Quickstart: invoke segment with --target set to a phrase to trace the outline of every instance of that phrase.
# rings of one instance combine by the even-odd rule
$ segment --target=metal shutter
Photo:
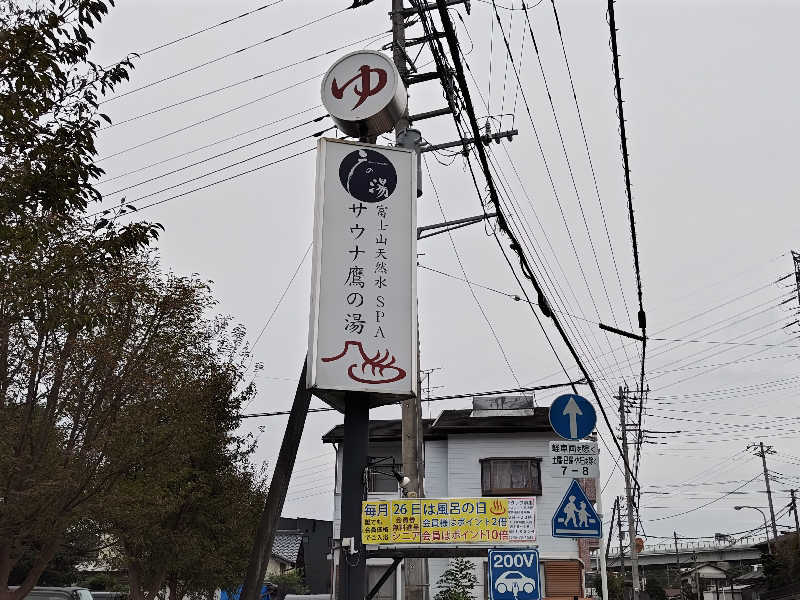
[[[573,598],[582,596],[581,567],[579,561],[572,561],[565,560],[561,561],[544,561],[545,577],[545,593],[548,598],[565,597]]]

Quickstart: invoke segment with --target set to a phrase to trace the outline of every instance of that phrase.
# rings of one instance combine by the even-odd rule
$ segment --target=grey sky
[[[794,376],[798,327],[774,331],[794,320],[795,301],[777,308],[790,289],[768,283],[791,271],[789,251],[798,238],[796,141],[800,136],[796,76],[798,4],[789,2],[624,2],[616,4],[622,73],[648,327],[652,336],[779,344],[774,348],[651,341],[648,366],[653,412],[645,417],[648,430],[677,431],[643,450],[641,481],[647,492],[668,491],[673,495],[644,494],[642,516],[649,536],[704,535],[758,526],[757,514],[734,513],[734,503],[767,506],[761,479],[712,505],[679,518],[649,521],[707,503],[757,474],[759,463],[742,451],[759,434],[781,453],[771,459],[774,471],[793,477],[800,453],[794,420],[729,416],[715,412],[800,418],[793,398],[798,386]],[[548,269],[547,287],[580,346],[614,422],[616,402],[610,398],[625,377],[633,387],[636,351],[627,345],[631,368],[617,338],[606,339],[595,326],[598,320],[630,328],[584,149],[550,4],[547,0],[529,11],[580,198],[604,278],[601,282],[528,32],[520,58],[523,13],[500,10],[563,212],[554,195],[490,5],[474,1],[471,17],[461,12],[473,43],[457,17],[458,34],[479,85],[472,92],[479,117],[488,114],[480,94],[489,98],[489,114],[517,112],[502,119],[502,128],[518,127],[520,136],[490,148]],[[139,215],[167,226],[159,247],[165,265],[181,273],[196,272],[214,281],[220,309],[246,324],[253,340],[271,313],[311,240],[314,161],[310,153],[143,211]],[[561,1],[558,6],[619,277],[634,324],[636,302],[604,2]],[[421,268],[419,274],[422,368],[435,368],[432,395],[514,387],[516,383],[465,284]],[[116,122],[306,58],[388,29],[388,0],[377,1],[103,106]],[[96,61],[104,64],[257,7],[262,2],[130,1],[121,3],[97,32]],[[256,14],[140,58],[127,91],[345,7],[346,2],[288,0]],[[247,412],[288,409],[306,347],[310,266],[307,259],[254,352],[265,367],[259,379],[259,394]],[[99,154],[111,154],[321,73],[344,50],[102,132]],[[310,82],[101,163],[112,177],[319,104],[319,77]],[[526,304],[475,287],[521,385],[566,380]],[[310,414],[285,515],[330,518],[333,448],[321,446],[320,435],[341,419],[334,413]],[[492,237],[480,226],[460,230],[452,236],[471,281],[516,294],[519,290]],[[480,204],[461,159],[442,167],[430,153],[426,157],[447,219],[479,214]],[[128,201],[316,132],[332,124],[326,119],[124,192]],[[108,193],[324,114],[320,108],[190,155],[102,185]],[[143,205],[314,146],[309,139],[142,201]],[[463,277],[448,235],[420,242],[421,264]],[[258,459],[274,462],[286,419],[269,417],[244,423],[259,439]],[[411,88],[411,112],[443,107],[440,87],[434,81]],[[455,139],[451,117],[420,122],[424,137],[434,143]],[[425,194],[418,204],[420,225],[443,220],[425,169]],[[622,488],[618,470],[603,496],[608,507]],[[776,508],[786,505],[791,479],[776,483]],[[425,415],[468,404],[462,400],[426,405]],[[757,288],[752,294],[667,330],[673,325]],[[399,408],[374,410],[379,418],[399,417]],[[715,485],[655,488],[694,480]],[[713,396],[705,391],[759,385]],[[756,427],[789,421],[777,432]],[[555,341],[560,357],[571,367],[566,349]],[[603,454],[603,481],[613,463]],[[489,95],[490,34],[494,31]],[[546,406],[555,395],[539,395],[538,402]],[[740,358],[747,361],[705,370]]]

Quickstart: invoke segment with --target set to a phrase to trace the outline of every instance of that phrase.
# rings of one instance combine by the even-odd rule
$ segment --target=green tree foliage
[[[287,594],[308,594],[309,588],[305,583],[303,571],[299,569],[293,569],[280,574],[268,574],[267,579],[270,590],[270,598],[273,600],[283,600]]]
[[[657,578],[652,578],[648,576],[647,583],[645,589],[651,600],[666,600],[666,592],[661,581]]]
[[[217,588],[232,589],[237,585],[246,566],[251,542],[265,496],[263,478],[251,468],[248,458],[253,448],[251,438],[236,435],[241,404],[251,399],[255,391],[252,383],[244,384],[248,354],[243,351],[244,329],[229,329],[225,318],[209,322],[198,321],[192,336],[183,337],[179,360],[184,364],[172,368],[182,376],[170,380],[175,387],[165,391],[176,400],[176,412],[164,416],[154,430],[170,441],[168,450],[156,460],[135,465],[119,481],[115,494],[124,501],[107,503],[101,511],[103,527],[117,542],[118,566],[127,570],[133,600],[153,600],[167,584],[172,599],[210,592]]]
[[[448,566],[437,581],[437,585],[439,590],[435,596],[435,600],[474,600],[473,591],[478,582],[477,578],[474,572],[474,563],[464,558],[455,558],[449,561]]]
[[[797,537],[793,534],[779,537],[777,543],[773,543],[774,555],[762,554],[762,562],[767,583],[769,589],[777,589],[800,581],[800,554]]]

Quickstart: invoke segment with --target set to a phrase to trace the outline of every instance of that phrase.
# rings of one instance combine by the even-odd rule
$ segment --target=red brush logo
[[[355,93],[359,99],[353,107],[354,109],[360,106],[367,98],[380,92],[386,85],[388,76],[386,70],[379,68],[372,68],[368,65],[362,65],[359,70],[358,74],[353,77],[340,86],[334,77],[331,86],[331,92],[334,98],[341,100],[346,89],[352,84]],[[371,73],[376,73],[378,77],[378,81],[374,87],[371,87]]]
[[[395,364],[395,355],[390,356],[388,348],[382,357],[380,350],[372,358],[366,354],[360,341],[346,341],[343,351],[336,356],[320,358],[324,362],[331,362],[336,361],[344,357],[351,346],[357,347],[361,360],[360,373],[358,373],[358,361],[351,364],[347,370],[348,376],[355,381],[366,384],[381,384],[390,383],[401,380],[406,377],[406,371]]]

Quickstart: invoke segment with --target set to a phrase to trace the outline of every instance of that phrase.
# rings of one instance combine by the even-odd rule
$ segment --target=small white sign
[[[551,476],[556,477],[577,479],[582,478],[599,478],[599,448],[597,442],[583,440],[575,441],[556,440],[549,442],[548,467]]]
[[[415,395],[417,382],[416,249],[416,157],[411,150],[321,138],[318,149],[308,373],[308,386],[336,408],[341,408],[342,391],[369,392],[372,407]]]
[[[536,541],[536,501],[535,497],[508,498],[509,536],[509,541]]]

